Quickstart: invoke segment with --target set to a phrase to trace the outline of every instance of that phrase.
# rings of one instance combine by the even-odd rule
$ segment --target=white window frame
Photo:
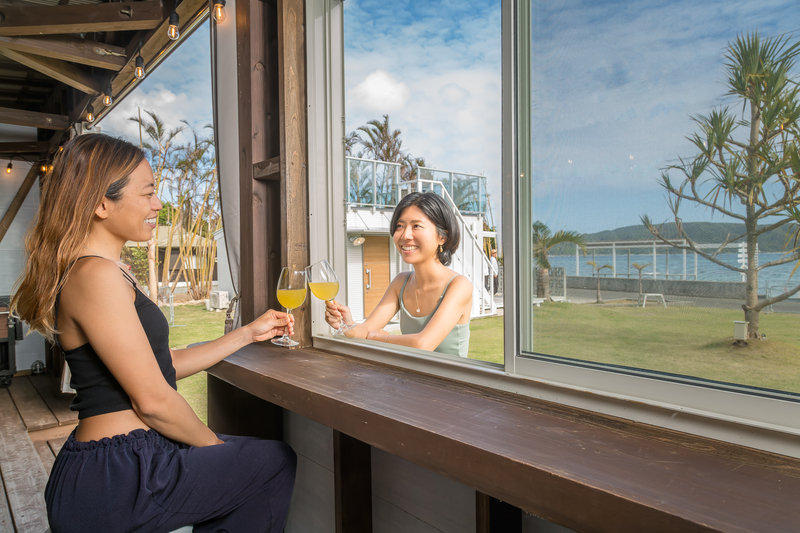
[[[519,101],[531,77],[523,62],[530,66],[530,0],[502,0],[503,49],[503,107],[502,192],[504,259],[504,365],[453,357],[369,341],[342,340],[330,337],[322,303],[312,299],[312,330],[314,347],[544,400],[800,458],[800,402],[697,385],[689,378],[662,379],[647,371],[622,373],[587,364],[572,364],[546,357],[535,358],[520,354],[520,335],[530,335],[529,331],[520,332],[519,322],[530,314],[521,311],[520,293],[530,294],[530,278],[521,277],[519,272],[530,271],[530,254],[520,254],[519,229],[531,226],[532,214],[530,206],[518,201],[530,197],[530,177],[518,177],[527,164],[519,145],[531,137],[520,130],[531,127],[519,110],[530,109],[530,102]],[[309,237],[311,262],[327,258],[338,272],[346,273],[346,220],[343,141],[345,137],[343,7],[342,0],[306,0],[309,167]],[[347,294],[346,276],[342,276],[339,294]],[[527,42],[527,50],[517,45]]]

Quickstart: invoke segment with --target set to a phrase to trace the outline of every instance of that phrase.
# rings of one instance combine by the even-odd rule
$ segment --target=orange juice
[[[306,288],[300,289],[289,289],[277,290],[277,299],[281,305],[290,310],[299,307],[304,302],[306,295]]]
[[[332,300],[338,294],[339,288],[339,284],[337,280],[336,282],[309,282],[308,284],[311,291],[316,297],[322,300]]]

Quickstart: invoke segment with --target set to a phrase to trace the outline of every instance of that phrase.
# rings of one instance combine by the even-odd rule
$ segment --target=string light
[[[89,123],[94,122],[95,118],[92,105],[88,105],[87,113],[86,118]]]
[[[144,65],[144,61],[140,54],[138,55],[135,61],[135,66],[134,73],[136,78],[140,80],[144,78],[145,74]]]
[[[213,18],[217,23],[221,23],[225,20],[226,16],[225,10],[226,0],[215,0],[213,10]]]
[[[40,171],[43,173],[46,173],[48,168],[46,164],[44,163],[42,163],[40,167]]]
[[[168,36],[173,41],[178,39],[180,35],[179,28],[178,29],[179,21],[179,16],[177,12],[173,12],[169,17]]]
[[[102,100],[103,104],[107,107],[111,105],[113,103],[112,92],[112,86],[110,81],[107,87],[104,92],[104,95]]]
[[[13,168],[12,161],[10,160],[6,169],[6,173],[9,174],[10,174]]]

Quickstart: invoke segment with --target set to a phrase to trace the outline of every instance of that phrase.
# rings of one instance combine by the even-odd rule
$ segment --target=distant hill
[[[745,232],[744,224],[732,223],[690,222],[684,224],[684,229],[691,239],[700,244],[723,243],[726,239],[735,237]],[[644,225],[640,224],[584,235],[587,242],[610,241],[653,240],[653,236]],[[783,252],[787,236],[787,232],[793,235],[792,230],[787,226],[766,233],[760,236],[758,242],[760,252]],[[678,238],[675,223],[668,223],[661,226],[661,231],[665,238]],[[564,244],[553,249],[553,255],[563,255],[574,254],[574,244]]]

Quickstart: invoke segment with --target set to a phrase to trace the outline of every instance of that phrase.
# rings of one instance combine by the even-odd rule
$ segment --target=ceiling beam
[[[43,113],[0,107],[0,123],[7,124],[55,130],[62,130],[66,129],[71,125],[68,116]]]
[[[110,70],[118,71],[127,63],[126,50],[123,48],[98,42],[81,39],[76,37],[60,36],[28,37],[16,37],[0,36],[0,48],[47,57],[55,59],[83,64]]]
[[[85,5],[25,6],[0,6],[1,21],[0,26],[0,35],[7,36],[67,34],[74,33],[107,32],[149,29],[159,26],[166,17],[161,0],[147,0],[135,2],[119,2]]]
[[[102,82],[87,72],[67,62],[8,49],[0,47],[0,54],[18,62],[76,89],[88,94],[99,95],[103,92]]]
[[[0,154],[46,153],[49,150],[49,141],[31,141],[29,142],[0,142]]]

